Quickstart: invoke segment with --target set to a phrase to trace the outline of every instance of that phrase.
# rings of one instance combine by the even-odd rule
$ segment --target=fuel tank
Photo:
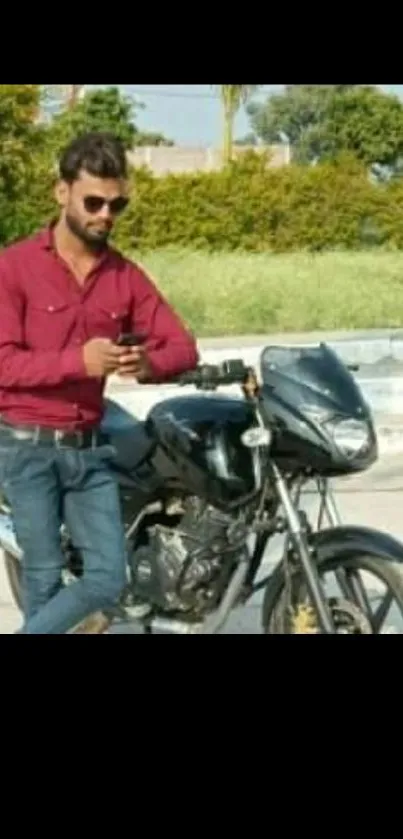
[[[253,407],[239,399],[209,393],[179,396],[157,403],[150,411],[146,422],[149,432],[156,440],[168,459],[177,479],[190,493],[195,494],[222,508],[243,500],[255,487],[252,453],[242,442],[241,435],[247,429],[257,425]]]

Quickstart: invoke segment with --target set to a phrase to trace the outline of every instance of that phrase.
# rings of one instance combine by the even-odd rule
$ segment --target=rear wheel
[[[7,551],[4,551],[4,562],[9,583],[14,602],[21,612],[23,608],[22,599],[22,570],[20,561]]]
[[[330,560],[320,565],[318,569],[323,587],[331,610],[336,628],[336,634],[403,634],[403,570],[400,564],[392,561],[365,555],[358,555]],[[289,583],[286,587],[283,574],[277,586],[267,588],[262,609],[262,626],[264,634],[320,634],[315,612],[310,602],[304,577],[299,570],[292,575]]]

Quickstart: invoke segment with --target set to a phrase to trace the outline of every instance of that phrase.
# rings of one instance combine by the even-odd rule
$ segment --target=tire
[[[321,577],[338,569],[344,569],[348,571],[367,571],[376,577],[387,586],[388,591],[397,603],[403,620],[403,566],[399,563],[394,561],[367,555],[356,555],[331,560],[321,563],[318,569]],[[285,613],[285,595],[283,565],[276,570],[271,584],[267,587],[262,607],[262,628],[263,634],[294,634]],[[299,604],[306,595],[306,585],[301,570],[293,574],[292,587],[294,600]],[[362,615],[363,623],[367,622],[371,628],[355,634],[383,634],[372,630],[373,626],[366,621],[364,614],[349,600],[352,615]],[[308,629],[298,634],[318,634]],[[339,608],[336,604],[335,609]]]
[[[4,550],[4,562],[11,591],[15,604],[21,613],[23,610],[22,585],[22,569],[20,561],[10,553]]]

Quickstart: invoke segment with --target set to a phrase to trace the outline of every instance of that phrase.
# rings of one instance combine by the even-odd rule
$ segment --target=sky
[[[220,100],[211,85],[117,85],[120,89],[144,104],[145,108],[138,112],[136,123],[141,130],[160,132],[180,146],[220,146],[222,131]],[[250,131],[249,120],[243,108],[236,117],[235,128],[235,137],[242,137]],[[265,99],[270,91],[282,90],[283,85],[264,85],[256,99]],[[378,85],[384,91],[395,93],[403,98],[403,85]],[[94,87],[88,84],[87,88]]]

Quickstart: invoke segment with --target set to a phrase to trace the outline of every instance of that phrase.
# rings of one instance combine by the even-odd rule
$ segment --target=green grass
[[[357,252],[336,252],[313,255],[305,253],[284,255],[235,253],[213,254],[183,250],[166,249],[146,254],[135,254],[134,258],[141,263],[199,338],[204,337],[281,332],[403,327],[403,254],[396,252],[375,251]]]

